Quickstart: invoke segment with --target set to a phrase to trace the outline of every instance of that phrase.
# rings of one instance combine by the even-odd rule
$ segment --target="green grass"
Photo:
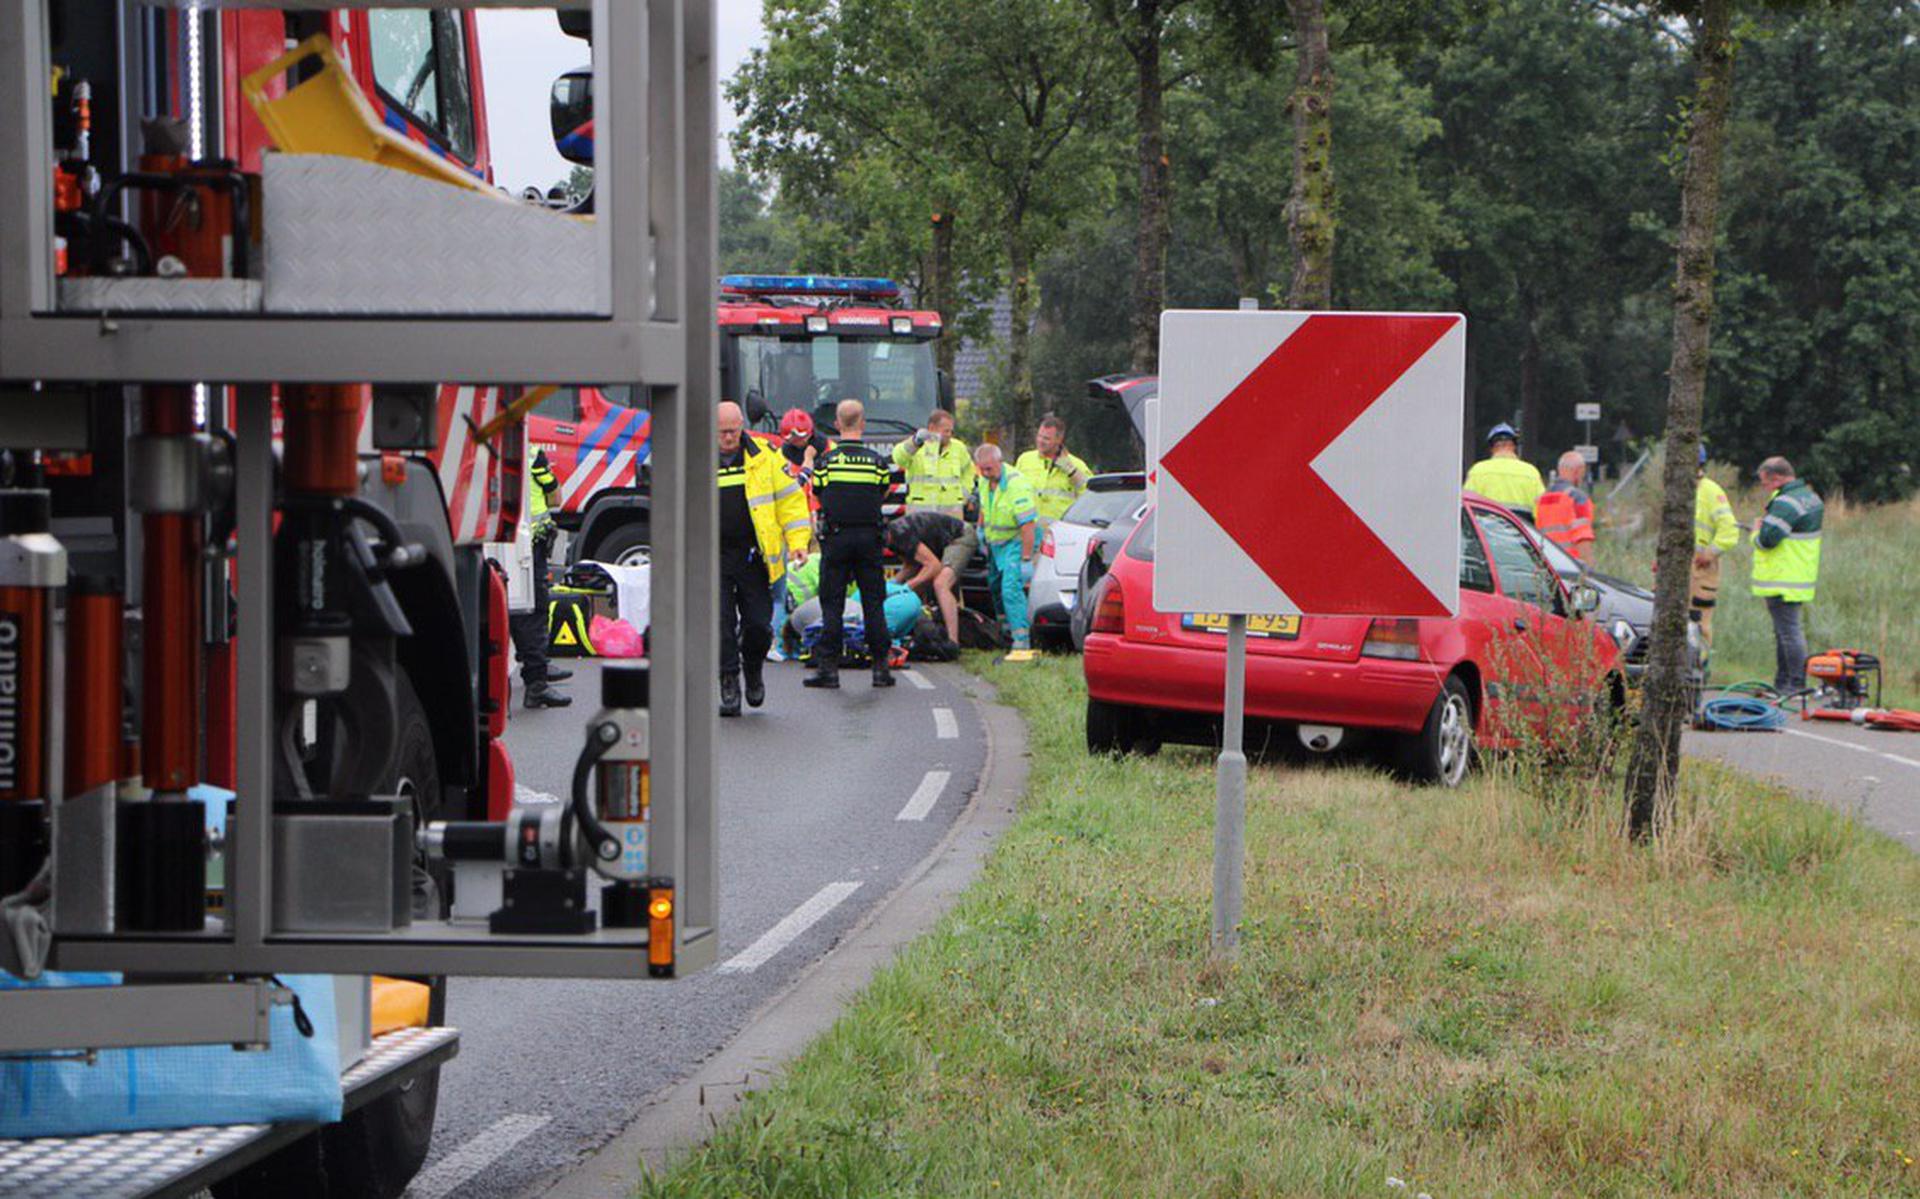
[[[1829,648],[1859,648],[1879,654],[1884,662],[1886,700],[1891,705],[1920,708],[1920,497],[1903,504],[1864,507],[1828,497],[1819,590],[1807,616],[1809,645],[1815,652]],[[1763,602],[1749,595],[1752,550],[1744,533],[1740,547],[1726,557],[1716,618],[1713,676],[1719,682],[1774,678],[1774,656],[1771,627]],[[1608,486],[1602,485],[1597,563],[1603,570],[1651,586],[1657,499],[1656,461],[1617,500],[1604,501]],[[1727,488],[1744,529],[1763,511],[1765,492],[1735,490],[1731,474],[1716,466],[1715,475]]]
[[[1246,944],[1236,969],[1206,964],[1212,788],[1210,755],[1172,749],[1150,760],[1090,759],[1084,752],[1078,662],[1052,659],[1028,667],[982,666],[1030,727],[1031,792],[979,881],[944,920],[885,969],[834,1028],[700,1150],[642,1188],[646,1196],[1412,1196],[1920,1196],[1920,860],[1838,815],[1694,763],[1671,838],[1656,850],[1623,847],[1606,818],[1546,822],[1504,771],[1456,793],[1407,788],[1363,768],[1255,766],[1250,777]]]

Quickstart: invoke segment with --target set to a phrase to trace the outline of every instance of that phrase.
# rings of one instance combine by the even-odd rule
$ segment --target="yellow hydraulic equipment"
[[[513,203],[509,197],[457,165],[443,159],[385,126],[324,34],[316,34],[242,80],[242,92],[279,149],[288,153],[332,155],[357,158]],[[276,98],[267,89],[295,66],[310,59],[318,59],[322,69]]]

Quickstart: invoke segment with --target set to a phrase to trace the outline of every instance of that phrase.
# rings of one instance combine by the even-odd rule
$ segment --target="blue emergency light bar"
[[[722,293],[737,295],[825,295],[867,298],[896,298],[901,293],[898,285],[889,279],[873,277],[857,277],[754,275],[724,275],[720,281]]]

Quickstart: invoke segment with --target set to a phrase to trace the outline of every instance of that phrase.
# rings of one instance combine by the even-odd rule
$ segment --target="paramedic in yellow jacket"
[[[1039,526],[1042,532],[1062,516],[1086,489],[1092,472],[1085,462],[1067,450],[1065,445],[1066,425],[1063,419],[1049,412],[1040,421],[1036,431],[1036,447],[1020,455],[1013,468],[1024,476],[1033,490]]]
[[[788,561],[805,562],[811,546],[810,514],[801,483],[786,472],[780,452],[745,434],[743,410],[733,402],[722,402],[717,408],[720,554],[719,561],[721,648],[720,715],[740,716],[743,691],[747,705],[758,709],[765,701],[763,665],[772,641],[772,584],[783,576]]]
[[[891,452],[891,460],[903,473],[907,489],[904,505],[906,511],[936,511],[952,516],[961,516],[976,477],[971,455],[966,444],[954,436],[954,415],[943,409],[936,409],[930,414],[925,427],[895,445]]]
[[[1739,527],[1726,492],[1706,474],[1707,451],[1704,445],[1699,449],[1694,520],[1694,552],[1691,575],[1690,614],[1699,628],[1703,649],[1711,650],[1713,617],[1719,591],[1722,555],[1738,546]]]

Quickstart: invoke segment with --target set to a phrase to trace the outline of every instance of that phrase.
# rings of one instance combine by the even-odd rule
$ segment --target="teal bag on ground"
[[[223,1045],[102,1050],[93,1065],[51,1054],[0,1061],[0,1138],[67,1136],[238,1123],[335,1122],[342,1110],[334,981],[331,975],[284,976],[313,1025],[311,1037],[297,1031],[292,1005],[276,1006],[271,1013],[271,1048],[262,1052],[240,1052]],[[0,971],[0,989],[118,985],[119,975],[48,972],[30,983]]]

